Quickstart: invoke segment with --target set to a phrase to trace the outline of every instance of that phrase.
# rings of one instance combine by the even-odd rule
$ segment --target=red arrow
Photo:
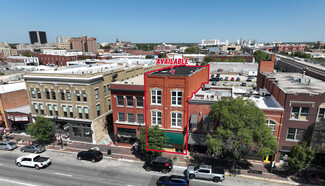
[[[171,63],[171,72],[173,75],[175,71],[173,69],[173,65]]]

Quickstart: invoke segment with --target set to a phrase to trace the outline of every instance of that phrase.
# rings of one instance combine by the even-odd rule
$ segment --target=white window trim
[[[123,112],[117,112],[117,121],[120,122],[126,122],[127,121],[125,117],[125,113]],[[119,113],[124,113],[124,121],[121,121],[119,115]]]
[[[171,126],[169,127],[174,128],[182,128],[183,119],[183,113],[181,112],[176,111],[172,111],[171,113],[170,111],[171,122]],[[182,121],[181,122],[181,126],[177,126],[177,119],[178,119],[180,118],[177,118],[177,114],[180,113],[182,115],[181,119]],[[173,126],[172,123],[172,118],[173,120],[172,115],[173,113],[177,113],[176,114],[176,126]]]
[[[174,107],[183,107],[183,91],[179,89],[174,89],[170,91],[171,93],[171,106]],[[181,99],[182,97],[181,105],[178,104],[178,92],[182,92],[182,94]],[[176,92],[176,104],[173,104],[172,101],[173,96],[172,95],[173,92]]]
[[[277,134],[276,133],[276,128],[278,125],[278,123],[274,120],[270,118],[269,118],[265,121],[267,121],[266,125],[270,128],[270,125],[275,125],[274,134],[273,135]],[[272,121],[276,124],[272,124],[268,121]],[[272,130],[271,131],[272,133]]]
[[[153,103],[152,98],[152,91],[161,91],[161,102],[162,102],[162,90],[158,88],[152,88],[154,89],[150,89],[150,95],[151,105],[162,105],[162,103],[158,103]],[[158,102],[157,96],[156,94],[156,98],[157,102]]]
[[[306,131],[305,129],[292,128],[295,129],[294,139],[288,139],[287,136],[288,138],[289,127],[287,130],[286,140],[286,141],[301,142],[301,140],[297,140],[296,138],[298,130],[304,130],[304,136]]]
[[[304,121],[308,121],[308,119],[310,112],[310,107],[299,107],[298,106],[299,110],[298,118],[291,117],[292,111],[295,106],[292,106],[291,109],[290,116],[289,120]],[[299,119],[301,115],[301,112],[302,108],[308,108],[308,113],[306,119]]]
[[[324,111],[323,119],[321,120],[319,118],[320,111],[321,109],[325,109],[324,107],[319,107],[317,114],[316,120],[319,121],[320,121],[325,120],[325,113]]]
[[[116,97],[116,103],[117,107],[124,107],[125,103],[125,101],[124,96],[113,96]],[[118,97],[122,97],[123,99],[123,105],[119,105],[118,102]]]
[[[134,97],[132,96],[126,96],[126,100],[125,98],[126,102],[126,107],[129,108],[134,108]],[[128,105],[128,102],[127,97],[132,97],[133,105],[132,106]]]
[[[144,98],[142,97],[135,97],[135,100],[136,108],[144,108]],[[137,103],[137,98],[142,98],[143,106],[138,106]]]
[[[134,113],[127,113],[127,117],[126,120],[127,118],[126,122],[129,123],[135,123],[135,118],[135,117]],[[129,121],[129,114],[133,114],[133,119],[134,121],[132,122]]]
[[[162,126],[162,111],[158,110],[151,110],[150,115],[151,113],[151,124],[152,126],[159,125],[157,126]],[[158,124],[158,116],[158,112],[161,112],[161,124]],[[156,112],[157,113],[156,116],[156,123],[153,123],[153,112]]]

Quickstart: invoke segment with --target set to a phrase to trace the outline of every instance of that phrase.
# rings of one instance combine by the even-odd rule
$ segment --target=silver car
[[[7,151],[12,150],[18,147],[17,146],[14,142],[7,141],[3,141],[5,142],[0,142],[0,150],[9,150]]]

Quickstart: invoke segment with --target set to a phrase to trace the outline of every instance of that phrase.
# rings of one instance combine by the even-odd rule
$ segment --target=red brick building
[[[17,129],[24,130],[26,126],[25,125],[29,123],[31,121],[29,103],[26,89],[25,88],[25,84],[23,81],[22,83],[18,83],[1,85],[0,94],[0,127],[7,128],[13,128]],[[18,112],[18,111],[22,111],[22,112]],[[23,112],[24,109],[25,112]]]
[[[307,45],[279,45],[275,47],[275,51],[282,52],[282,51],[287,52],[294,52],[299,51],[303,52],[307,50]]]
[[[87,38],[87,36],[84,36],[80,37],[74,37],[70,38],[69,42],[70,44],[70,49],[75,50],[81,51],[84,52],[90,52],[97,53],[97,46],[96,39],[95,37]]]
[[[71,61],[76,61],[77,59],[77,57],[73,55],[59,55],[41,54],[35,54],[35,57],[38,57],[40,65],[51,65],[66,66],[66,62]]]
[[[145,122],[148,127],[155,125],[158,125],[160,129],[165,130],[165,136],[169,138],[168,146],[165,150],[169,152],[175,152],[185,153],[186,147],[188,124],[188,99],[192,97],[194,93],[200,89],[203,83],[208,83],[209,70],[208,66],[203,67],[185,66],[174,67],[174,74],[170,73],[171,68],[156,70],[158,71],[150,72],[145,74],[145,92],[146,90],[145,99]]]
[[[274,61],[261,61],[259,65],[259,69],[257,83],[257,89],[266,88],[280,104],[284,109],[282,127],[280,135],[278,151],[282,154],[275,159],[279,161],[284,154],[290,152],[291,147],[303,141],[305,141],[312,146],[324,146],[325,130],[320,128],[315,129],[315,126],[324,126],[325,116],[325,81],[304,74],[296,73],[282,72],[273,73]],[[315,151],[321,153],[325,153],[325,149],[319,149]]]
[[[131,144],[135,142],[140,132],[141,126],[144,126],[144,79],[143,74],[127,80],[113,83],[110,84],[111,97],[111,101],[113,113],[114,134],[116,137],[118,133],[119,139],[117,140],[121,143]]]

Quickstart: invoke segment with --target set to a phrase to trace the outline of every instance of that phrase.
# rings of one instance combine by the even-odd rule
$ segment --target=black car
[[[246,86],[248,85],[244,82],[242,82],[241,86]]]
[[[215,81],[213,81],[211,85],[216,85],[218,83]]]
[[[185,186],[189,186],[189,179],[185,176],[172,175],[170,176],[164,176],[160,177],[158,181],[157,180],[157,185],[159,186],[166,185],[164,186],[172,185]]]
[[[229,79],[230,78],[226,77],[225,76],[224,81],[229,81]]]
[[[94,163],[103,159],[103,156],[101,152],[96,150],[90,150],[86,151],[82,151],[78,153],[77,158],[79,160],[89,160],[93,162]]]
[[[246,81],[252,81],[252,78],[250,77],[248,77]]]
[[[21,152],[28,152],[37,153],[41,153],[47,150],[42,146],[38,144],[31,144],[33,145],[28,145],[21,148]]]
[[[220,74],[217,74],[216,77],[220,77]]]
[[[236,81],[240,81],[240,78],[238,77],[237,76]]]
[[[173,167],[173,163],[172,160],[166,157],[158,157],[153,160],[150,160],[146,162],[145,161],[144,168],[147,171],[155,170],[156,171],[160,171],[165,174],[171,171]]]
[[[223,81],[223,77],[220,77],[219,80],[222,81]]]

